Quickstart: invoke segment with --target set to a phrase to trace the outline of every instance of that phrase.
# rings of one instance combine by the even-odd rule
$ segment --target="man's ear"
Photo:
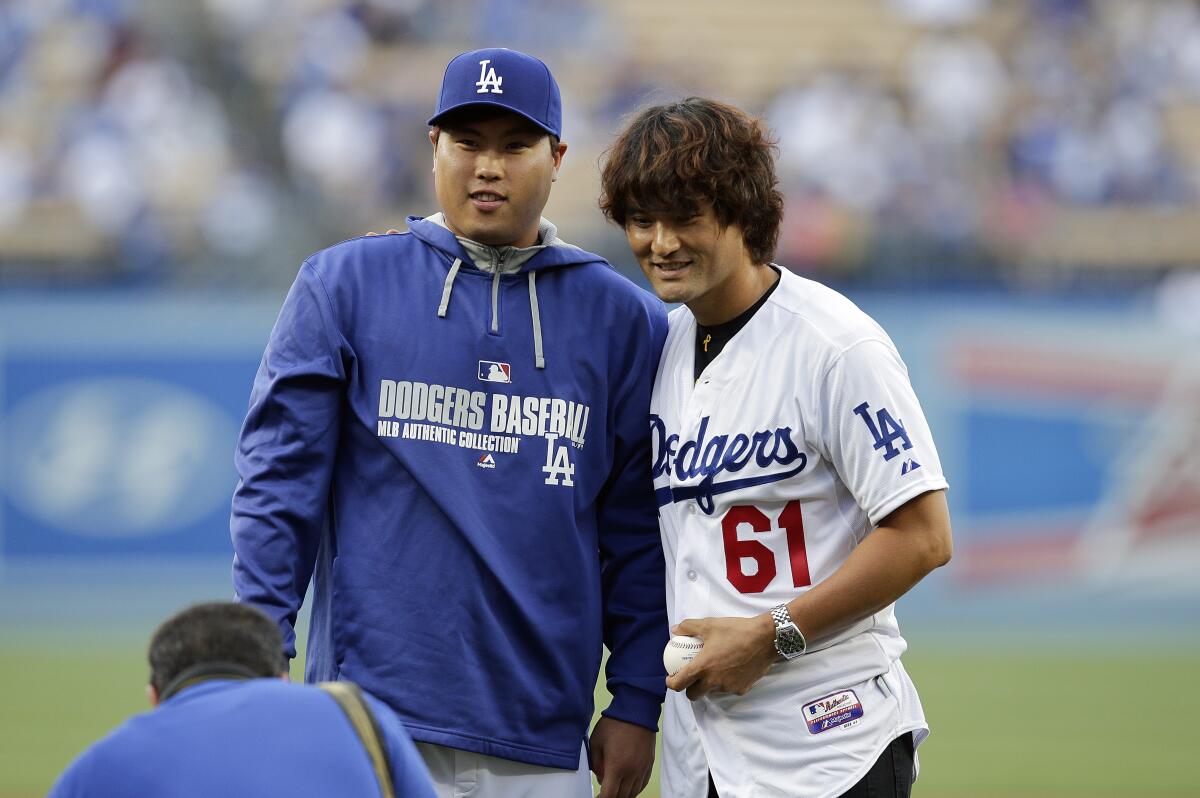
[[[557,180],[558,172],[560,168],[568,146],[565,142],[559,141],[556,147],[553,148],[552,155],[554,163],[554,175],[553,180]]]
[[[279,673],[278,678],[285,682],[291,682],[290,674],[290,670],[284,670]]]
[[[156,688],[151,684],[146,684],[146,694],[150,704],[153,707],[157,707],[160,702],[159,694]]]
[[[428,136],[433,149],[433,167],[431,171],[436,171],[436,153],[438,144],[438,140],[441,128],[435,127],[429,131]]]

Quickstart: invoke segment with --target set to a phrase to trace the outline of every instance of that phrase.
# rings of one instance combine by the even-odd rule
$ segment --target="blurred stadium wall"
[[[447,58],[471,46],[508,45],[543,56],[563,83],[568,155],[548,213],[568,240],[601,252],[641,283],[620,232],[605,226],[596,208],[598,158],[625,115],[646,103],[697,94],[726,98],[765,116],[777,136],[787,211],[778,262],[843,290],[887,327],[903,352],[937,438],[950,482],[957,558],[901,603],[900,613],[913,640],[958,651],[1011,646],[1124,652],[1169,648],[1200,652],[1200,147],[1200,8],[1184,0],[762,0],[748,4],[676,0],[288,0],[14,0],[0,5],[0,660],[18,670],[26,652],[61,647],[80,663],[118,647],[138,653],[155,621],[189,601],[230,595],[227,508],[234,481],[232,450],[258,357],[286,288],[306,253],[364,231],[403,226],[403,216],[434,211],[425,123]],[[0,794],[37,794],[48,776],[23,776],[18,751],[0,766]]]

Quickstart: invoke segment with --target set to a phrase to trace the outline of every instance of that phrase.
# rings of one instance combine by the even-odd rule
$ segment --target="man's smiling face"
[[[490,246],[530,246],[537,242],[539,221],[567,146],[521,116],[510,112],[483,111],[453,116],[429,133],[434,149],[434,171],[436,195],[448,226],[456,234]]]
[[[682,215],[632,208],[624,224],[627,239],[633,253],[656,294],[664,301],[687,304],[702,323],[718,323],[726,320],[742,310],[743,295],[752,289],[751,265],[740,227],[721,225],[710,204],[703,204],[696,213]]]

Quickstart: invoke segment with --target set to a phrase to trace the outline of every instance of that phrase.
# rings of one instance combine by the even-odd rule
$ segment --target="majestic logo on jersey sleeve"
[[[671,474],[681,483],[703,475],[703,479],[695,485],[660,490],[659,505],[694,499],[705,514],[712,514],[715,508],[714,495],[787,479],[801,472],[807,465],[807,457],[792,440],[790,427],[762,430],[750,434],[742,433],[708,436],[709,416],[702,417],[695,440],[680,441],[680,434],[667,434],[665,422],[658,416],[651,414],[652,447],[655,453],[653,478]],[[723,472],[736,473],[752,465],[765,469],[775,465],[787,467],[793,466],[789,470],[718,482],[714,479]]]
[[[864,402],[853,409],[853,412],[861,418],[867,426],[874,440],[873,448],[877,450],[884,449],[884,461],[890,461],[901,452],[894,445],[896,441],[903,441],[902,450],[908,450],[913,447],[905,427],[894,419],[887,408],[880,408],[872,419],[868,402]],[[901,473],[907,473],[911,469],[907,469]]]

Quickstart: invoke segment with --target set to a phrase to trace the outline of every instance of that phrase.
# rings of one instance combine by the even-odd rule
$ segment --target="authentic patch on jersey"
[[[486,382],[511,383],[511,367],[508,363],[478,360],[478,379]]]
[[[810,733],[817,734],[861,718],[864,713],[863,708],[856,695],[852,690],[846,690],[825,697],[804,706],[803,713]]]

